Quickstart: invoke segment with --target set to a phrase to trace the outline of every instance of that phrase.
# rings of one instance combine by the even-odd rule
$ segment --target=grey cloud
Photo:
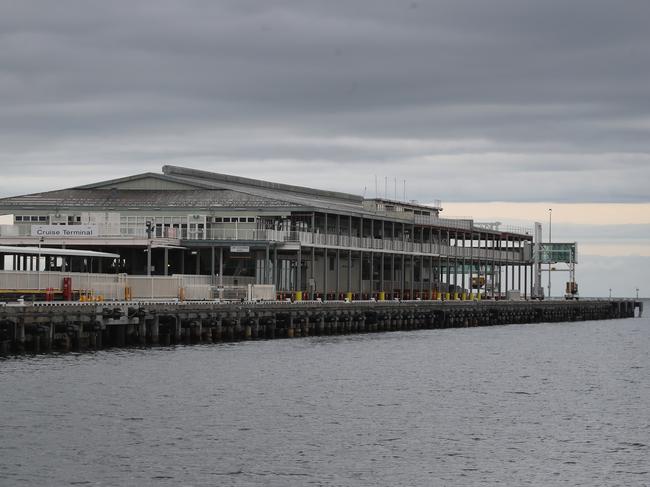
[[[132,3],[88,1],[0,1],[0,166],[3,170],[0,195],[27,192],[146,170],[157,170],[164,162],[357,192],[373,185],[374,175],[409,179],[409,195],[416,199],[536,201],[648,201],[650,173],[648,125],[650,73],[650,4],[644,1],[613,2],[602,0],[523,2],[512,0],[462,2],[449,0],[425,2],[355,1],[148,1]],[[24,177],[31,170],[43,179]],[[323,171],[315,183],[314,171]]]

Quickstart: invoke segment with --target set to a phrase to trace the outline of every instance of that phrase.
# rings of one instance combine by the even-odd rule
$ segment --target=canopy
[[[46,247],[30,247],[4,246],[0,245],[0,254],[8,254],[12,255],[23,254],[49,256],[68,256],[91,257],[114,258],[119,258],[121,255],[112,253],[87,250],[54,248]]]

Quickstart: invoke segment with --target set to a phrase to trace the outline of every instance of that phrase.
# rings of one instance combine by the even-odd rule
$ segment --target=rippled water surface
[[[111,351],[92,354],[25,357],[0,361],[0,485],[191,486],[300,486],[495,485],[650,485],[650,358],[650,320],[645,318],[595,322],[525,325],[251,342],[162,349]]]

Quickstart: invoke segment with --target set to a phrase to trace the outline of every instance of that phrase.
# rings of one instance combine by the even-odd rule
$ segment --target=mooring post
[[[140,322],[138,328],[138,339],[139,345],[144,346],[146,345],[146,321],[144,318],[140,318]]]
[[[21,353],[25,351],[25,328],[24,323],[21,318],[15,324],[15,334],[16,340],[15,340],[17,352]]]
[[[174,335],[175,343],[178,344],[181,342],[182,330],[182,326],[181,319],[179,315],[174,315]]]
[[[156,313],[151,320],[150,331],[151,329],[151,344],[154,345],[158,345],[159,343],[159,317]]]

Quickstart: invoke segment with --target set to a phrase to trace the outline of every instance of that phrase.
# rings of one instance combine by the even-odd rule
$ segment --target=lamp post
[[[548,266],[548,294],[549,300],[551,297],[551,254],[552,256],[551,247],[551,237],[553,213],[553,208],[549,208],[548,211],[548,261],[549,259]]]
[[[639,289],[640,288],[636,287],[636,298],[638,301],[639,297]]]
[[[613,289],[609,288],[609,297],[610,301],[612,297],[612,290]]]

